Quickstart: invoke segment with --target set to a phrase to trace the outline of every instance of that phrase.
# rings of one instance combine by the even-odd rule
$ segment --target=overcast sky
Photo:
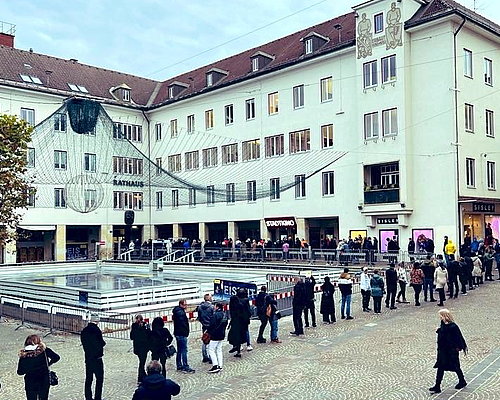
[[[163,80],[181,73],[251,48],[351,11],[351,7],[363,1],[338,0],[166,0],[0,0],[0,20],[17,25],[15,47],[27,50],[32,47],[35,52],[68,59],[75,58],[83,63],[159,80]],[[471,9],[476,4],[477,11],[500,24],[500,0],[458,0]]]

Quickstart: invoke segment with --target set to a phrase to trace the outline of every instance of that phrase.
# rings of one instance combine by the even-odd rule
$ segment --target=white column
[[[260,235],[262,239],[266,240],[271,237],[270,236],[266,223],[264,219],[261,219],[260,222]]]
[[[180,224],[176,223],[174,223],[173,226],[173,238],[176,239],[181,238],[182,236],[182,228]]]
[[[308,244],[309,242],[309,222],[304,218],[298,218],[296,219],[297,227],[297,236],[300,240],[305,239]]]
[[[236,222],[232,221],[228,221],[228,238],[231,238],[233,242],[233,246],[234,248],[234,244],[238,237],[238,226]]]
[[[55,251],[56,255],[55,260],[58,261],[66,261],[66,225],[57,225],[56,229],[55,238]]]

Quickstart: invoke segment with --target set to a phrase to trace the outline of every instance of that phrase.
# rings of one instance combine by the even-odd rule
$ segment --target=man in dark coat
[[[198,319],[202,326],[202,334],[206,331],[210,323],[211,318],[214,312],[214,307],[212,303],[212,296],[208,293],[204,295],[204,301],[197,307]],[[210,358],[207,349],[207,345],[202,342],[202,362],[205,363],[210,362]]]
[[[311,278],[306,278],[304,283],[306,295],[306,302],[304,310],[304,315],[305,327],[308,328],[309,326],[309,320],[308,315],[310,311],[311,317],[312,327],[316,327],[315,304],[315,298],[314,291],[316,283],[315,279],[311,274]]]
[[[449,262],[447,267],[448,271],[448,280],[449,298],[458,298],[459,287],[458,283],[459,263],[455,259],[453,254],[450,254],[448,257]]]
[[[293,315],[294,331],[289,333],[296,335],[302,335],[304,334],[302,318],[302,314],[307,302],[307,297],[304,283],[300,277],[294,287],[294,293],[292,303]]]
[[[145,371],[145,366],[147,358],[147,355],[150,349],[150,337],[151,331],[148,324],[146,324],[144,320],[142,315],[138,314],[136,317],[134,322],[131,327],[130,338],[133,342],[133,350],[134,354],[138,356],[139,361],[138,372],[138,383],[142,382],[142,380],[146,374]]]
[[[92,314],[89,323],[81,332],[81,342],[83,347],[85,358],[86,373],[85,382],[85,400],[102,400],[102,395],[104,375],[103,354],[103,350],[106,343],[103,339],[102,332],[97,325],[100,319],[98,314]],[[92,385],[94,374],[96,379],[95,394],[96,395],[92,396]]]
[[[236,295],[231,296],[229,304],[230,318],[231,316],[230,325],[230,329],[228,335],[228,341],[234,347],[228,352],[232,353],[237,352],[234,356],[240,358],[241,356],[241,345],[246,342],[246,335],[250,321],[250,317],[251,315],[248,298],[244,289],[239,289]]]
[[[179,301],[179,306],[174,307],[173,311],[174,333],[177,345],[177,351],[176,358],[177,370],[187,373],[195,373],[194,369],[190,368],[187,357],[188,351],[189,322],[185,311],[187,307],[187,301],[183,299]]]
[[[258,334],[257,343],[266,343],[266,340],[263,335],[266,327],[269,321],[269,318],[266,313],[267,309],[266,297],[267,297],[267,286],[262,286],[260,291],[257,296],[255,304],[257,311],[257,315],[261,323]]]
[[[327,275],[324,279],[324,283],[321,287],[322,293],[320,309],[320,313],[323,315],[323,322],[328,324],[336,322],[335,312],[334,297],[334,293],[335,287],[330,281],[330,279]]]
[[[389,308],[389,302],[390,304],[390,309],[396,309],[395,303],[395,299],[397,290],[398,280],[397,273],[395,270],[395,266],[392,262],[386,271],[385,275],[386,279],[387,293],[385,301],[386,307]]]
[[[162,366],[158,361],[154,360],[147,365],[147,375],[143,380],[143,381],[134,393],[132,400],[171,400],[171,396],[177,396],[180,392],[180,386],[172,380],[165,378],[162,374]]]
[[[433,290],[434,278],[435,266],[431,256],[429,253],[421,266],[422,271],[424,274],[423,288],[424,294],[424,301],[427,302],[428,300],[428,293],[430,302],[435,302],[434,295],[434,288]]]

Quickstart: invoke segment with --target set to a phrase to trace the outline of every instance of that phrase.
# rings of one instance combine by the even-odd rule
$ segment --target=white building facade
[[[318,248],[323,238],[377,237],[383,251],[386,238],[397,236],[403,249],[407,240],[423,234],[435,240],[438,252],[444,235],[459,243],[474,237],[482,238],[490,226],[494,237],[500,237],[500,198],[496,178],[500,157],[500,144],[495,123],[500,96],[495,86],[499,62],[500,26],[457,4],[450,6],[450,2],[406,0],[399,1],[372,0],[353,7],[353,12],[161,83],[41,55],[1,46],[3,54],[16,54],[0,69],[0,112],[16,114],[37,124],[54,113],[71,96],[99,100],[111,118],[142,153],[143,166],[122,170],[115,157],[133,158],[88,142],[88,152],[79,149],[85,171],[104,177],[101,203],[90,212],[80,213],[61,204],[62,196],[71,197],[67,186],[39,179],[35,204],[26,211],[21,225],[32,237],[3,250],[3,261],[62,260],[80,255],[91,258],[98,251],[108,258],[125,235],[124,210],[136,212],[131,238],[139,240],[176,237],[215,241],[228,237],[277,240],[283,236],[297,236]],[[78,82],[57,82],[58,70],[80,78]],[[55,141],[43,151],[52,155],[64,141]],[[39,158],[34,136],[35,161]]]

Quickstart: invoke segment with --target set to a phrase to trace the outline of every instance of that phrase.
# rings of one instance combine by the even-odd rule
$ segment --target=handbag
[[[165,352],[166,357],[169,358],[176,354],[176,349],[174,345],[170,345],[166,347]]]
[[[52,386],[57,386],[59,382],[58,377],[55,371],[51,371],[49,366],[48,359],[46,354],[45,352],[45,356],[48,369],[49,379],[49,385]]]
[[[201,338],[202,342],[206,345],[210,343],[211,337],[209,333],[207,332],[209,331],[205,331],[202,336]]]
[[[272,312],[272,308],[271,304],[268,304],[268,305],[266,309],[266,316],[269,317],[271,316]]]

